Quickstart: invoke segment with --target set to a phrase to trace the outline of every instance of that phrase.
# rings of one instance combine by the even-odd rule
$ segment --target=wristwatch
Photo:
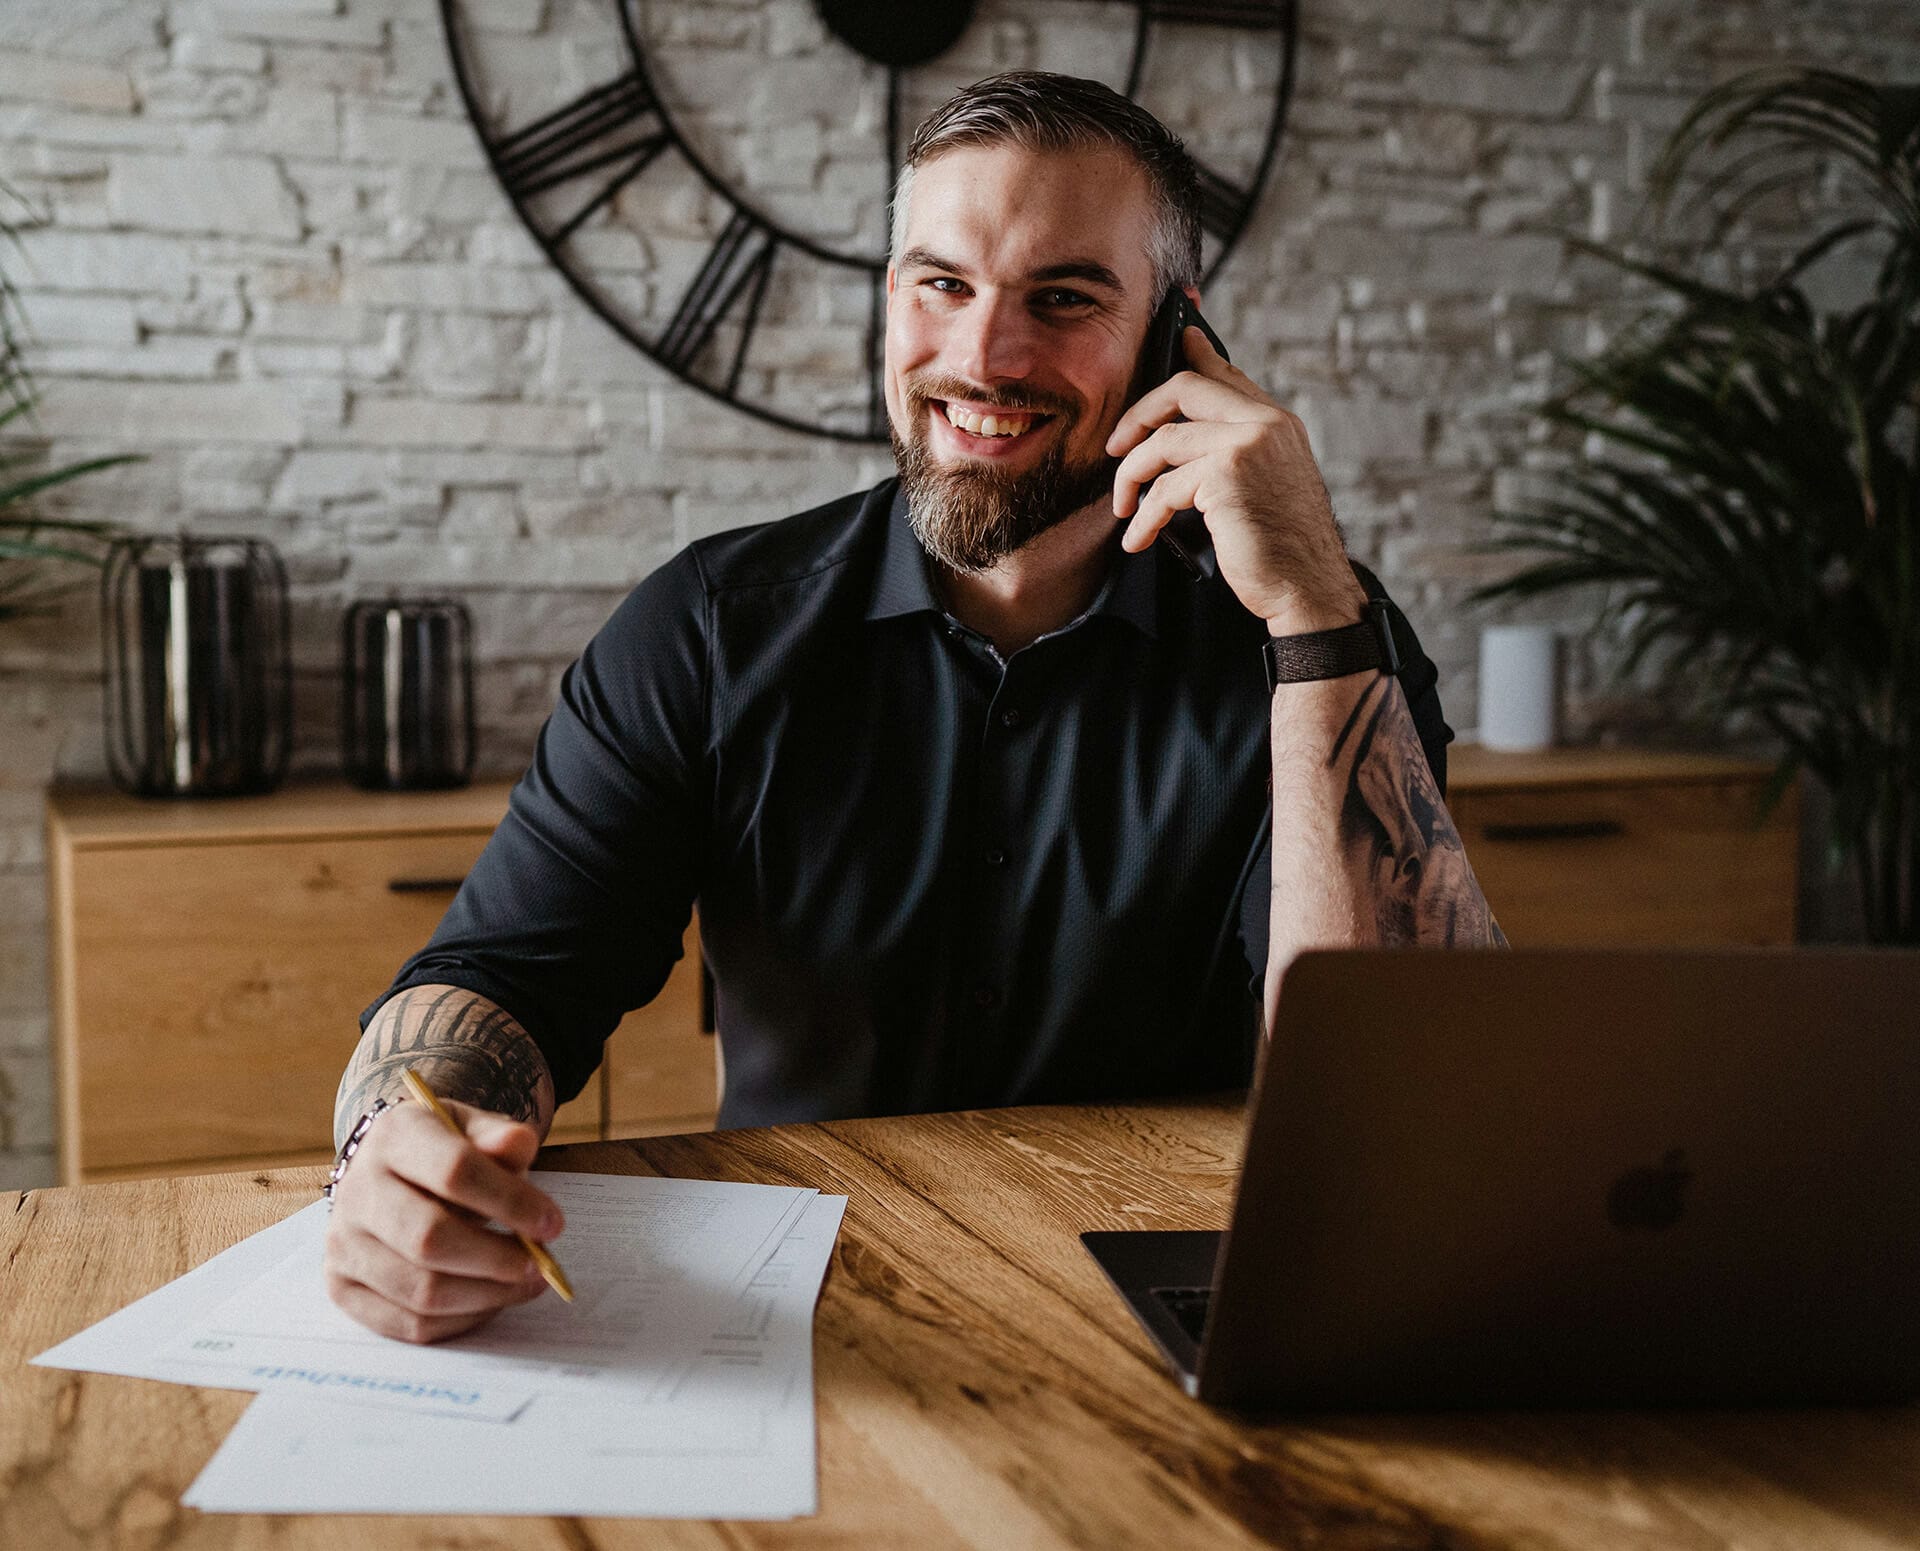
[[[1281,685],[1336,678],[1374,669],[1396,676],[1404,669],[1391,629],[1392,606],[1384,599],[1370,599],[1366,607],[1366,617],[1352,625],[1321,631],[1267,639],[1262,645],[1262,658],[1270,694]]]
[[[331,1209],[336,1188],[374,1121],[381,1114],[404,1100],[380,1098],[360,1116],[344,1141],[321,1192]]]

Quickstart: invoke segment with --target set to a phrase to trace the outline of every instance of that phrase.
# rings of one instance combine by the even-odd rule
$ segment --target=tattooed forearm
[[[341,1079],[336,1099],[335,1134],[337,1146],[358,1118],[380,1098],[397,1099],[405,1094],[402,1070],[414,1066],[441,1095],[534,1124],[544,1135],[556,1105],[552,1078],[543,1054],[528,1033],[502,1008],[472,991],[448,986],[418,986],[402,992],[385,1004],[364,1034]]]
[[[1373,904],[1382,945],[1503,946],[1507,943],[1485,900],[1430,769],[1396,681],[1383,675],[1367,688],[1336,737],[1326,765],[1340,787],[1339,839],[1342,856],[1363,873]]]

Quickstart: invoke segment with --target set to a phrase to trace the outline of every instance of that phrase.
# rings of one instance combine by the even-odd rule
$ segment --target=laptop
[[[1277,1025],[1256,1077],[1239,1188],[1226,1232],[1089,1232],[1081,1237],[1191,1395],[1217,1405],[1285,1411],[1887,1402],[1920,1395],[1920,951],[1750,950],[1325,951],[1303,955],[1286,971]]]

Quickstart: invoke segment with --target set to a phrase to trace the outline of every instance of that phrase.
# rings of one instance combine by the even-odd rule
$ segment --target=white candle
[[[1556,741],[1558,702],[1558,637],[1553,625],[1519,624],[1487,626],[1481,634],[1479,729],[1480,742],[1489,749],[1519,752],[1546,749]]]

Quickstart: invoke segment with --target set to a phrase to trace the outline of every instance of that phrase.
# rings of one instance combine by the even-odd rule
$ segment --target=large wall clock
[[[633,345],[688,383],[746,412],[794,429],[853,442],[886,439],[880,374],[886,253],[885,208],[904,138],[921,115],[959,86],[1006,67],[1053,69],[1105,79],[1152,110],[1185,138],[1202,167],[1208,278],[1216,272],[1248,223],[1274,163],[1293,80],[1295,0],[950,0],[937,8],[888,0],[764,0],[759,10],[674,4],[674,0],[553,0],[538,31],[490,31],[487,0],[439,0],[457,84],[493,171],[534,240],[584,302]]]

